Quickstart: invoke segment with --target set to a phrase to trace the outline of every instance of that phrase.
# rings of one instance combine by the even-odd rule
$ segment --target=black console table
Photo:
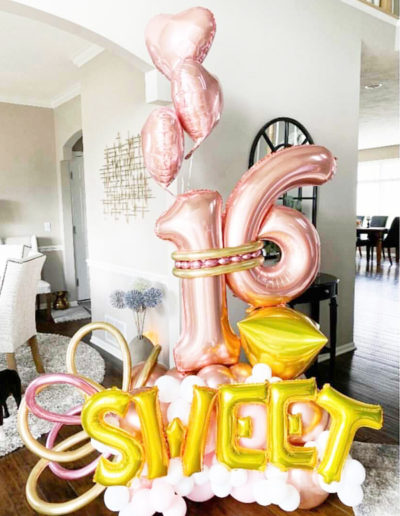
[[[292,308],[297,304],[311,304],[311,318],[318,323],[320,322],[320,301],[329,300],[330,316],[330,328],[329,351],[330,360],[329,363],[329,378],[331,383],[334,384],[334,376],[336,352],[337,326],[337,300],[339,279],[332,275],[324,273],[319,273],[310,287],[301,295],[289,303]],[[313,365],[313,372],[317,377],[317,368],[318,358]]]

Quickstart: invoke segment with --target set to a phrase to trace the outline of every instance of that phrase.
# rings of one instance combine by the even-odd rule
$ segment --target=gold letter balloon
[[[345,397],[327,384],[319,391],[315,379],[304,376],[327,342],[317,323],[287,305],[310,286],[319,270],[320,242],[316,229],[301,212],[276,203],[283,194],[295,188],[323,185],[335,175],[336,163],[330,151],[320,145],[297,145],[266,156],[244,173],[224,203],[221,193],[207,189],[182,191],[156,221],[156,236],[173,244],[173,274],[180,283],[180,337],[171,344],[174,360],[172,370],[156,362],[161,346],[155,345],[146,361],[132,368],[130,350],[123,334],[107,323],[95,322],[81,328],[72,339],[67,351],[67,373],[45,374],[33,380],[27,388],[18,413],[18,429],[26,447],[41,459],[28,475],[26,497],[34,512],[51,515],[68,514],[83,508],[103,492],[106,508],[123,516],[160,514],[178,516],[186,515],[186,499],[198,504],[218,495],[221,505],[227,495],[242,503],[274,504],[289,512],[302,508],[311,509],[323,503],[329,492],[337,492],[341,502],[352,507],[361,502],[365,469],[349,453],[357,430],[361,427],[382,428],[382,408]],[[154,64],[171,83],[172,106],[155,109],[145,122],[141,134],[144,163],[155,182],[166,190],[178,175],[184,159],[184,133],[194,141],[186,159],[205,141],[221,118],[224,96],[219,82],[203,63],[214,39],[216,24],[212,11],[194,6],[179,13],[156,15],[146,28],[146,44]],[[122,386],[108,389],[80,373],[86,364],[79,364],[78,345],[93,330],[106,331],[116,339],[122,359]],[[87,491],[67,501],[53,502],[43,499],[37,484],[46,469],[66,483],[87,477],[94,482]],[[40,391],[62,383],[76,388],[84,395],[84,403],[62,414],[45,409],[36,399]],[[229,323],[227,286],[244,305],[238,335]],[[44,444],[33,437],[29,427],[29,414],[53,424]],[[273,266],[265,266],[263,252],[266,239],[280,247],[281,260]],[[83,429],[58,443],[58,436],[64,425],[80,425]],[[204,153],[193,169],[198,173],[203,165],[213,167],[213,153]],[[231,170],[209,169],[207,177],[223,173],[227,178]],[[97,451],[98,455],[82,465],[82,460]],[[218,510],[228,516],[230,504]],[[159,343],[167,344],[166,336],[159,334]],[[85,513],[94,514],[97,509],[88,507]],[[199,156],[194,152],[189,168]],[[167,314],[160,309],[158,318]]]

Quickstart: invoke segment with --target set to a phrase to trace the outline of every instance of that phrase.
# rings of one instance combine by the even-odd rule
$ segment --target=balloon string
[[[176,199],[176,195],[164,185],[160,184],[161,187],[169,194]]]
[[[187,186],[187,190],[190,190],[191,179],[192,175],[193,155],[193,153],[190,157],[189,162],[189,167],[187,176],[188,176]]]

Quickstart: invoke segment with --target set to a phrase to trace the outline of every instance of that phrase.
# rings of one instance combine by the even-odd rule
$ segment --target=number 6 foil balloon
[[[274,205],[279,196],[291,189],[310,185],[320,185],[331,179],[335,172],[335,159],[327,149],[321,146],[309,145],[288,148],[266,157],[255,164],[239,181],[228,200],[225,215],[224,242],[226,247],[236,246],[259,240],[269,240],[278,245],[281,251],[281,259],[277,264],[269,267],[260,266],[248,270],[236,272],[227,275],[228,285],[237,296],[251,305],[257,307],[273,306],[286,303],[299,295],[312,283],[318,271],[320,255],[320,243],[317,231],[304,215],[294,209]]]

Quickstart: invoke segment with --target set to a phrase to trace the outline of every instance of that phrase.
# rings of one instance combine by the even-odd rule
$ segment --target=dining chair
[[[37,254],[21,259],[13,258],[7,259],[0,284],[0,353],[6,353],[7,368],[17,370],[15,355],[16,348],[27,342],[31,349],[33,359],[38,373],[44,373],[44,368],[39,353],[36,336],[35,303],[37,286],[46,256],[42,254]]]
[[[24,245],[24,254],[21,256],[26,256],[30,252],[34,254],[39,252],[37,238],[35,234],[30,236],[8,237],[3,240],[6,245]],[[51,313],[52,293],[51,284],[41,278],[38,283],[37,290],[37,304],[38,310],[40,307],[40,296],[44,296],[46,301],[46,319],[51,321]]]
[[[396,262],[399,262],[399,217],[395,217],[392,222],[389,230],[387,235],[384,239],[382,245],[383,255],[385,259],[385,249],[389,250],[388,251],[388,255],[390,263],[392,266],[391,248],[395,248]]]

